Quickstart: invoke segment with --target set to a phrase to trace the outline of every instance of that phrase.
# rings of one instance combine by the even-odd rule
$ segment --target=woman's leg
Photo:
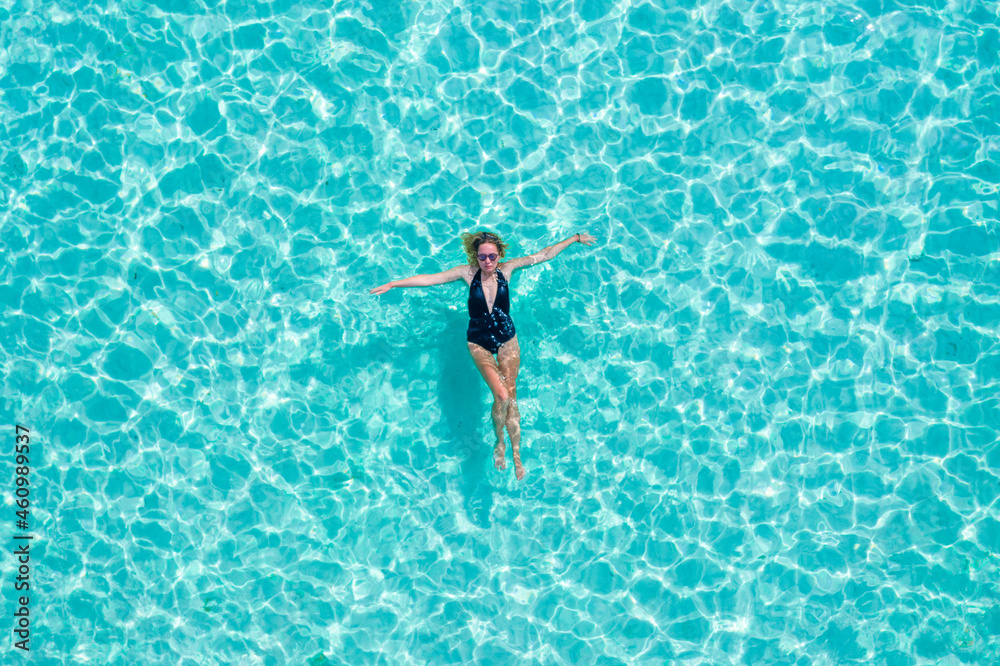
[[[526,474],[520,458],[520,416],[516,398],[517,383],[520,363],[520,349],[516,335],[511,340],[503,344],[498,351],[498,362],[500,374],[504,381],[509,395],[509,402],[506,415],[505,426],[510,437],[516,477],[520,480]]]
[[[489,351],[479,345],[472,343],[468,343],[469,352],[493,395],[494,401],[491,415],[497,439],[494,454],[495,467],[500,470],[505,469],[505,451],[504,428],[507,417],[509,398],[508,390],[501,378],[497,361]]]

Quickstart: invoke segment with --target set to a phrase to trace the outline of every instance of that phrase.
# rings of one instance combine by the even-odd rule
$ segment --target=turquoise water
[[[997,2],[611,3],[200,3],[0,3],[0,284],[4,435],[12,447],[14,423],[32,428],[32,653],[16,657],[38,664],[993,664],[1000,660],[1000,400],[998,189],[1000,185],[1000,9]],[[520,256],[584,230],[600,239],[514,276],[512,310],[523,352],[519,389],[526,480],[492,469],[488,393],[465,350],[465,284],[367,295],[377,283],[461,264],[460,232],[494,228]],[[15,563],[2,558],[4,618],[13,613]],[[12,526],[14,460],[4,444],[6,502]]]

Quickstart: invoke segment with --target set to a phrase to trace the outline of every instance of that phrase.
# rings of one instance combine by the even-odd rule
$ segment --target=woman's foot
[[[525,475],[525,469],[521,462],[519,457],[515,457],[514,462],[516,479],[521,480]]]
[[[498,442],[494,450],[494,461],[496,469],[501,471],[506,469],[505,452],[505,444],[502,442]]]

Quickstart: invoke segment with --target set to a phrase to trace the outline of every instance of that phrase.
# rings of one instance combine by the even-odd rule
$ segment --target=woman
[[[520,349],[513,323],[509,315],[510,299],[508,280],[514,270],[548,261],[575,242],[591,245],[597,239],[587,234],[581,233],[526,257],[504,260],[508,246],[499,236],[490,232],[462,233],[464,248],[468,257],[468,265],[460,266],[432,275],[418,275],[373,288],[370,293],[380,295],[395,287],[419,287],[443,284],[462,279],[470,286],[468,305],[470,320],[467,335],[469,353],[493,395],[492,419],[498,441],[493,455],[497,470],[506,469],[504,427],[510,437],[516,477],[520,479],[526,474],[520,458],[520,416],[516,400],[516,384],[520,362]]]

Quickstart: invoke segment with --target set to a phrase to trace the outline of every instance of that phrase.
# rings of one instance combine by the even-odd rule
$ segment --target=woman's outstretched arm
[[[587,245],[591,245],[597,240],[592,236],[585,233],[578,233],[560,242],[545,248],[531,255],[510,260],[504,263],[504,267],[509,271],[524,267],[538,264],[550,260],[572,244],[579,242]]]
[[[414,287],[424,287],[447,283],[461,279],[464,273],[468,270],[469,266],[459,266],[440,273],[427,275],[418,275],[396,281],[392,281],[380,286],[371,289],[369,293],[377,295],[383,294],[393,288]]]

